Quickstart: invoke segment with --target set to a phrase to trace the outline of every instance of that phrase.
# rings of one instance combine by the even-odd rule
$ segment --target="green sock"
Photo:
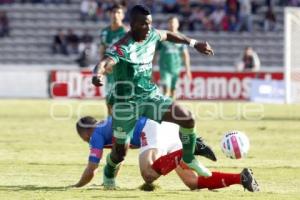
[[[194,132],[194,128],[186,128],[180,127],[180,138],[182,143],[183,149],[183,157],[182,157],[184,162],[189,163],[195,158],[194,153],[196,142],[196,135]]]
[[[104,175],[108,178],[114,178],[117,172],[120,165],[120,163],[114,163],[111,159],[110,154],[108,154],[106,158],[106,164],[104,168]]]

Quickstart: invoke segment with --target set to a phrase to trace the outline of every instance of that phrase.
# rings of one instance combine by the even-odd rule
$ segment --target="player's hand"
[[[214,53],[212,47],[207,43],[209,42],[200,43],[202,42],[197,42],[194,47],[197,51],[203,54],[207,55],[211,56],[209,55],[214,55]]]
[[[103,76],[101,75],[94,75],[92,78],[92,84],[97,87],[103,86]]]

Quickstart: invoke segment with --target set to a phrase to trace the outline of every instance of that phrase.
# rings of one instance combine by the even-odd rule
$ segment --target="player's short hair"
[[[175,19],[179,20],[178,17],[174,16],[176,15],[171,15],[168,19],[168,21],[172,21],[170,20]]]
[[[76,124],[76,129],[79,135],[80,133],[81,135],[81,132],[87,129],[94,128],[96,127],[97,121],[96,119],[90,116],[87,116],[80,118]]]
[[[136,19],[135,18],[136,16],[141,15],[151,15],[151,11],[145,6],[141,5],[136,5],[130,10],[129,17],[130,15],[130,20]]]
[[[124,6],[122,4],[116,3],[117,4],[113,4],[109,9],[110,12],[112,12],[117,9],[121,9],[124,10]]]

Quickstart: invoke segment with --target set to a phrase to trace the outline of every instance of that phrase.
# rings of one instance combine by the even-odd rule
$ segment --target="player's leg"
[[[177,104],[170,99],[164,96],[157,90],[154,94],[151,95],[147,101],[139,105],[139,110],[141,110],[142,115],[154,120],[161,122],[161,121],[165,121],[172,122],[180,126],[180,132],[181,140],[183,147],[183,161],[189,165],[189,167],[196,171],[199,175],[206,176],[210,176],[211,172],[196,159],[194,155],[195,148],[196,142],[196,135],[197,135],[194,131],[195,121],[191,113],[187,110]]]
[[[198,180],[198,175],[193,171],[188,169],[184,169],[179,165],[178,165],[175,170],[177,174],[185,185],[192,190],[198,189],[198,184],[197,186]]]
[[[108,188],[115,188],[115,178],[122,161],[125,159],[126,154],[129,147],[130,140],[130,136],[132,132],[135,125],[136,120],[134,108],[131,104],[114,104],[113,109],[113,133],[115,140],[111,153],[107,155],[107,161],[104,170],[104,185]]]
[[[171,106],[167,109],[162,118],[162,121],[165,121],[172,122],[179,125],[180,127],[180,138],[182,143],[183,149],[183,161],[192,169],[196,171],[199,175],[206,176],[211,176],[211,172],[204,166],[198,162],[194,155],[194,153],[196,142],[196,137],[197,135],[194,130],[195,126],[195,121],[190,111],[189,111],[185,109],[181,106],[173,102]]]
[[[111,116],[112,114],[112,106],[114,102],[114,100],[112,90],[114,84],[113,83],[113,79],[112,75],[107,75],[106,80],[105,88],[106,98],[105,96],[107,111],[108,116]]]
[[[160,126],[161,126],[159,123],[149,119],[148,118],[140,136],[140,143],[141,143],[139,159],[139,165],[141,174],[146,184],[150,184],[156,180],[160,175],[159,171],[155,171],[155,168],[152,166],[155,160],[156,160],[163,154],[163,150],[161,150],[160,146],[163,138],[162,137]]]
[[[109,116],[113,115],[112,114],[112,104],[113,106],[112,98],[110,94],[107,94],[105,98],[107,110],[108,117]]]
[[[179,74],[175,73],[177,74],[172,74],[171,80],[170,91],[170,97],[174,99],[176,99],[176,85],[178,80]]]
[[[107,112],[108,116],[111,116],[112,114],[112,105],[106,101]]]
[[[159,150],[157,149],[151,148],[153,149],[149,149],[143,152],[139,155],[139,162],[140,172],[145,182],[145,183],[150,184],[160,177],[160,174],[156,171],[154,170],[152,166],[155,160],[157,160],[160,156]]]
[[[166,96],[170,96],[171,92],[171,85],[172,79],[171,74],[166,71],[160,71],[160,82],[163,90],[163,94]]]
[[[161,122],[159,132],[153,132],[154,128],[153,129],[150,125],[147,129],[148,122],[143,131],[145,134],[141,143],[147,145],[141,147],[141,151],[144,148],[154,147],[160,150],[159,152],[161,156],[153,162],[151,166],[157,173],[162,175],[166,175],[173,170],[178,166],[182,157],[182,144],[179,137],[179,126],[173,123],[165,122]],[[195,152],[195,154],[202,155],[206,156],[211,160],[211,155],[207,156],[207,153],[200,148],[203,146],[202,143],[196,143],[196,146],[199,151]],[[150,122],[158,124],[157,123],[152,120],[147,120]]]
[[[158,173],[162,175],[166,175],[173,170],[178,166],[182,158],[182,144],[178,134],[179,130],[179,126],[173,123],[166,122],[162,122],[160,128],[160,134],[158,134],[158,138],[160,146],[159,149],[163,149],[162,150],[167,153],[162,153],[162,156],[155,160],[152,166],[153,169]],[[197,142],[196,145],[197,153],[195,149],[194,155],[200,155],[208,158],[214,161],[215,157],[213,153],[208,152],[207,149],[212,150],[208,147],[203,148],[203,143],[201,142]],[[197,141],[199,141],[199,138],[197,138]]]
[[[115,179],[120,168],[121,164],[125,157],[128,149],[129,147],[129,142],[122,143],[118,144],[119,141],[113,144],[111,153],[107,155],[106,160],[106,165],[104,166],[103,183],[104,187],[107,189],[115,189],[116,186]]]
[[[253,174],[249,169],[245,169],[240,173],[232,173],[216,172],[212,172],[212,176],[208,177],[199,176],[191,170],[189,170],[187,166],[183,163],[180,163],[180,164],[175,170],[178,175],[187,187],[188,187],[192,190],[197,189],[202,189],[206,188],[210,190],[223,188],[228,187],[236,184],[241,185],[247,190],[252,192],[259,191],[258,185],[256,181],[253,176]]]

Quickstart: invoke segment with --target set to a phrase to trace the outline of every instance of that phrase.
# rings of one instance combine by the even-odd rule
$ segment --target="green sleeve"
[[[161,42],[159,42],[161,41],[157,42],[156,46],[156,50],[159,50],[157,51],[161,50],[162,46]]]
[[[104,46],[107,46],[106,39],[107,32],[108,31],[104,30],[102,32],[101,30],[100,37],[100,44]]]
[[[112,58],[114,62],[117,63],[119,62],[120,58],[119,59],[119,55],[116,50],[115,48],[114,50],[114,46],[110,48],[105,52],[105,56],[107,56],[111,58],[111,60]]]
[[[157,29],[154,29],[153,27],[153,31],[155,35],[155,39],[158,41],[161,41],[161,36]]]

